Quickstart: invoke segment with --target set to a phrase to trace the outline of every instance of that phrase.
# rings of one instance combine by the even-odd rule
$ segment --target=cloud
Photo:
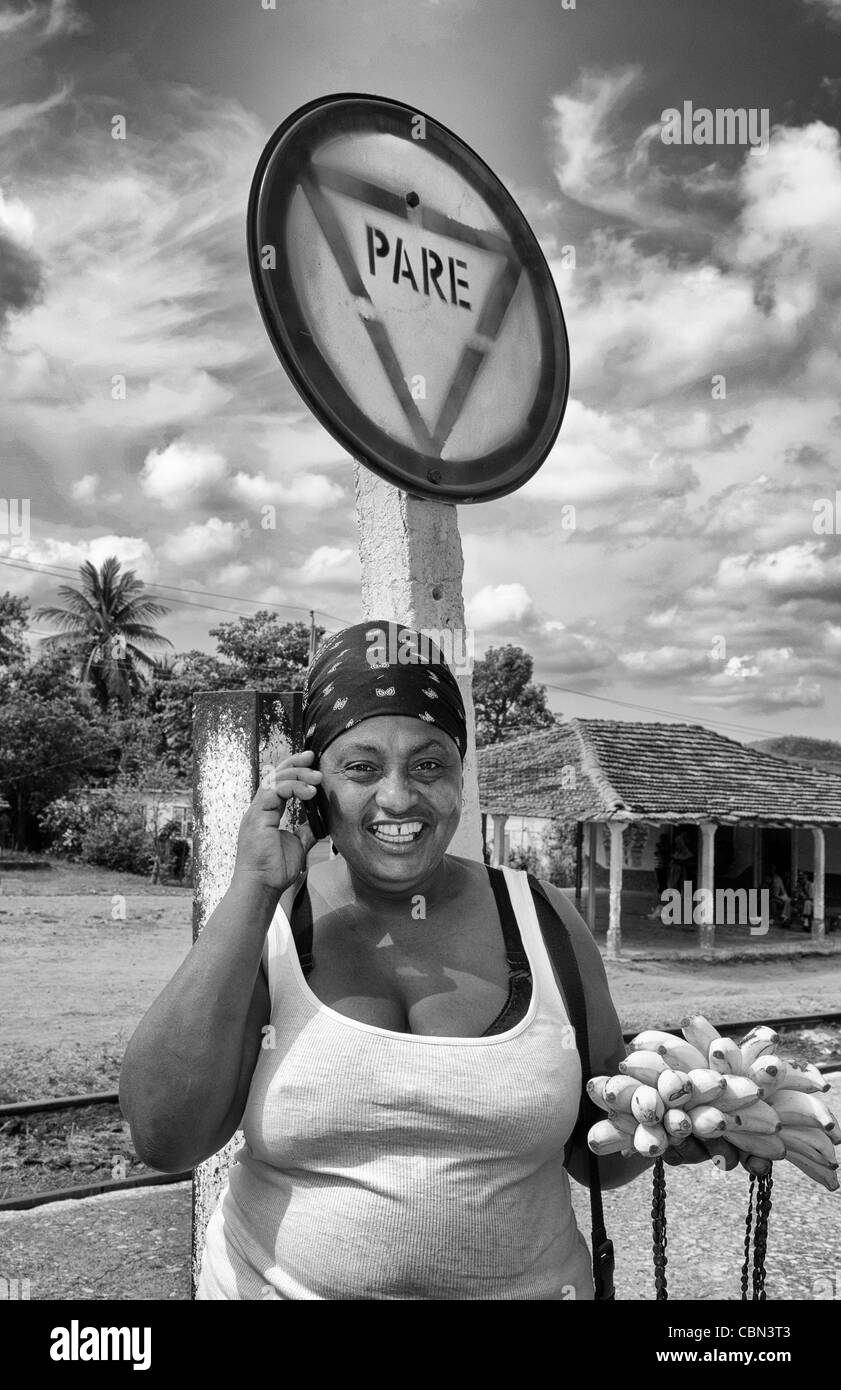
[[[234,523],[221,520],[217,517],[211,517],[202,523],[192,523],[178,533],[167,536],[162,543],[162,551],[166,558],[178,566],[196,565],[200,566],[238,550],[251,533],[247,520]]]
[[[99,496],[100,480],[98,474],[85,474],[71,485],[71,495],[74,500],[81,502],[89,502],[94,500]]]
[[[331,582],[341,579],[359,580],[359,563],[357,553],[352,547],[334,547],[325,545],[319,547],[307,557],[300,571],[300,579],[304,584],[324,581]]]
[[[36,0],[27,0],[26,7],[21,9],[5,7],[0,8],[0,39],[9,42],[17,36],[26,37],[29,43],[46,41],[61,36],[84,32],[90,27],[88,21],[78,10],[72,0],[50,0],[46,3],[40,3]]]
[[[819,8],[824,11],[829,20],[841,24],[841,0],[804,0],[804,3],[811,7],[812,9]]]
[[[33,540],[26,548],[25,557],[30,563],[59,567],[77,567],[87,560],[98,567],[110,556],[116,556],[124,567],[136,569],[140,578],[150,581],[157,575],[157,563],[152,549],[147,539],[110,534],[72,541],[54,537],[44,537]],[[67,582],[72,582],[72,577],[68,576]],[[53,582],[62,582],[56,578]]]
[[[232,479],[232,494],[239,500],[257,509],[265,505],[281,505],[317,509],[337,504],[345,498],[345,490],[336,483],[320,474],[308,472],[267,479],[262,473],[254,474],[239,472]]]
[[[737,593],[742,600],[759,590],[779,598],[821,598],[827,601],[837,601],[841,596],[841,554],[830,553],[825,542],[807,541],[787,546],[778,551],[759,554],[751,552],[728,556],[720,561],[714,582],[715,588],[722,593]]]
[[[42,291],[43,277],[41,262],[32,249],[34,222],[30,209],[20,200],[6,196],[0,188],[0,328],[10,314],[23,312],[36,303]]]
[[[140,475],[140,487],[144,494],[168,510],[182,509],[186,504],[198,502],[204,489],[226,477],[227,465],[224,456],[211,446],[195,442],[177,440],[164,448],[152,450],[147,456]]]

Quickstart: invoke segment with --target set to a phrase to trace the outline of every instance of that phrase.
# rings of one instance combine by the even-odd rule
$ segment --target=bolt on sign
[[[253,283],[268,334],[290,378],[316,417],[353,457],[406,492],[435,501],[474,503],[502,496],[521,486],[544,462],[560,428],[570,384],[567,335],[555,285],[539,245],[520,209],[487,165],[451,131],[407,105],[373,96],[339,95],[319,99],[295,111],[270,138],[254,174],[248,208],[248,254]]]

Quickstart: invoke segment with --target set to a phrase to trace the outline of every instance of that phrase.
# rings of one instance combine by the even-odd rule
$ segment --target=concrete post
[[[194,881],[193,940],[197,937],[228,888],[232,876],[240,821],[255,793],[262,773],[301,744],[302,695],[298,694],[262,694],[251,691],[196,693],[193,732],[194,754]],[[195,1296],[207,1222],[214,1209],[232,1157],[243,1139],[238,1133],[224,1149],[198,1166],[193,1177],[193,1207],[192,1291]],[[289,803],[281,826],[291,829],[297,822],[296,808]]]
[[[588,851],[587,908],[587,922],[591,932],[595,935],[596,923],[596,875],[598,822],[589,822]]]
[[[825,837],[822,827],[811,826],[814,845],[814,875],[813,916],[811,930],[811,935],[822,940],[825,936],[825,870],[826,866],[825,845]]]
[[[505,851],[504,832],[508,817],[494,813],[493,818],[493,864],[498,867],[505,864]]]
[[[621,899],[624,857],[624,838],[625,822],[610,821],[609,825],[610,835],[610,879],[609,916],[606,953],[609,960],[618,960],[621,955]]]
[[[799,871],[799,827],[793,826],[790,831],[791,842],[790,859],[790,890],[792,895],[795,893]]]
[[[399,622],[434,636],[445,628],[453,631],[453,652],[469,657],[472,650],[466,638],[462,585],[463,558],[455,505],[418,500],[388,483],[363,466],[355,464],[356,509],[362,577],[362,603],[364,616]],[[472,690],[472,670],[470,661],[455,664],[454,673],[458,681],[467,715],[468,748],[464,764],[463,807],[461,821],[448,852],[482,862],[482,847],[475,742],[475,720]]]
[[[699,943],[702,949],[713,948],[715,935],[715,836],[717,826],[715,822],[705,821],[700,824],[701,834],[699,876],[700,882],[698,886],[705,891],[703,915],[700,927],[700,936]]]

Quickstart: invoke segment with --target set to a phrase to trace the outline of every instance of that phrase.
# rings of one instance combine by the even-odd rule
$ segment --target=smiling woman
[[[568,1143],[578,1116],[583,1077],[567,1003],[572,982],[555,975],[525,873],[496,869],[446,853],[460,819],[466,724],[458,683],[437,649],[420,651],[420,635],[401,628],[400,662],[382,660],[381,624],[363,622],[324,643],[308,671],[303,715],[307,746],[276,767],[274,788],[262,787],[242,821],[233,882],[184,964],[141,1023],[126,1052],[121,1094],[139,1155],[159,1168],[195,1165],[223,1146],[241,1123],[245,1140],[207,1229],[198,1297],[205,1300],[478,1300],[594,1298],[589,1255],[572,1213],[567,1170],[586,1183],[590,1174],[581,1147]],[[594,1072],[615,1073],[625,1050],[598,951],[584,924],[557,889],[542,885],[569,932],[587,1004],[590,1059]],[[611,1157],[598,1161],[605,1185],[626,1181],[650,1166],[648,1159]],[[278,827],[291,794],[307,804],[309,824],[292,833]],[[306,850],[328,831],[337,855],[306,870]]]

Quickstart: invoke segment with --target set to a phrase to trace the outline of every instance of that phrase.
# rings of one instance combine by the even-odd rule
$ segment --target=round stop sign
[[[557,436],[567,400],[569,371],[566,331],[555,285],[538,243],[519,208],[487,165],[448,129],[407,105],[373,96],[341,95],[322,98],[296,111],[277,129],[264,150],[253,178],[248,213],[248,249],[252,278],[266,329],[287,372],[313,413],[350,454],[392,483],[417,496],[473,504],[516,490],[541,466]]]

